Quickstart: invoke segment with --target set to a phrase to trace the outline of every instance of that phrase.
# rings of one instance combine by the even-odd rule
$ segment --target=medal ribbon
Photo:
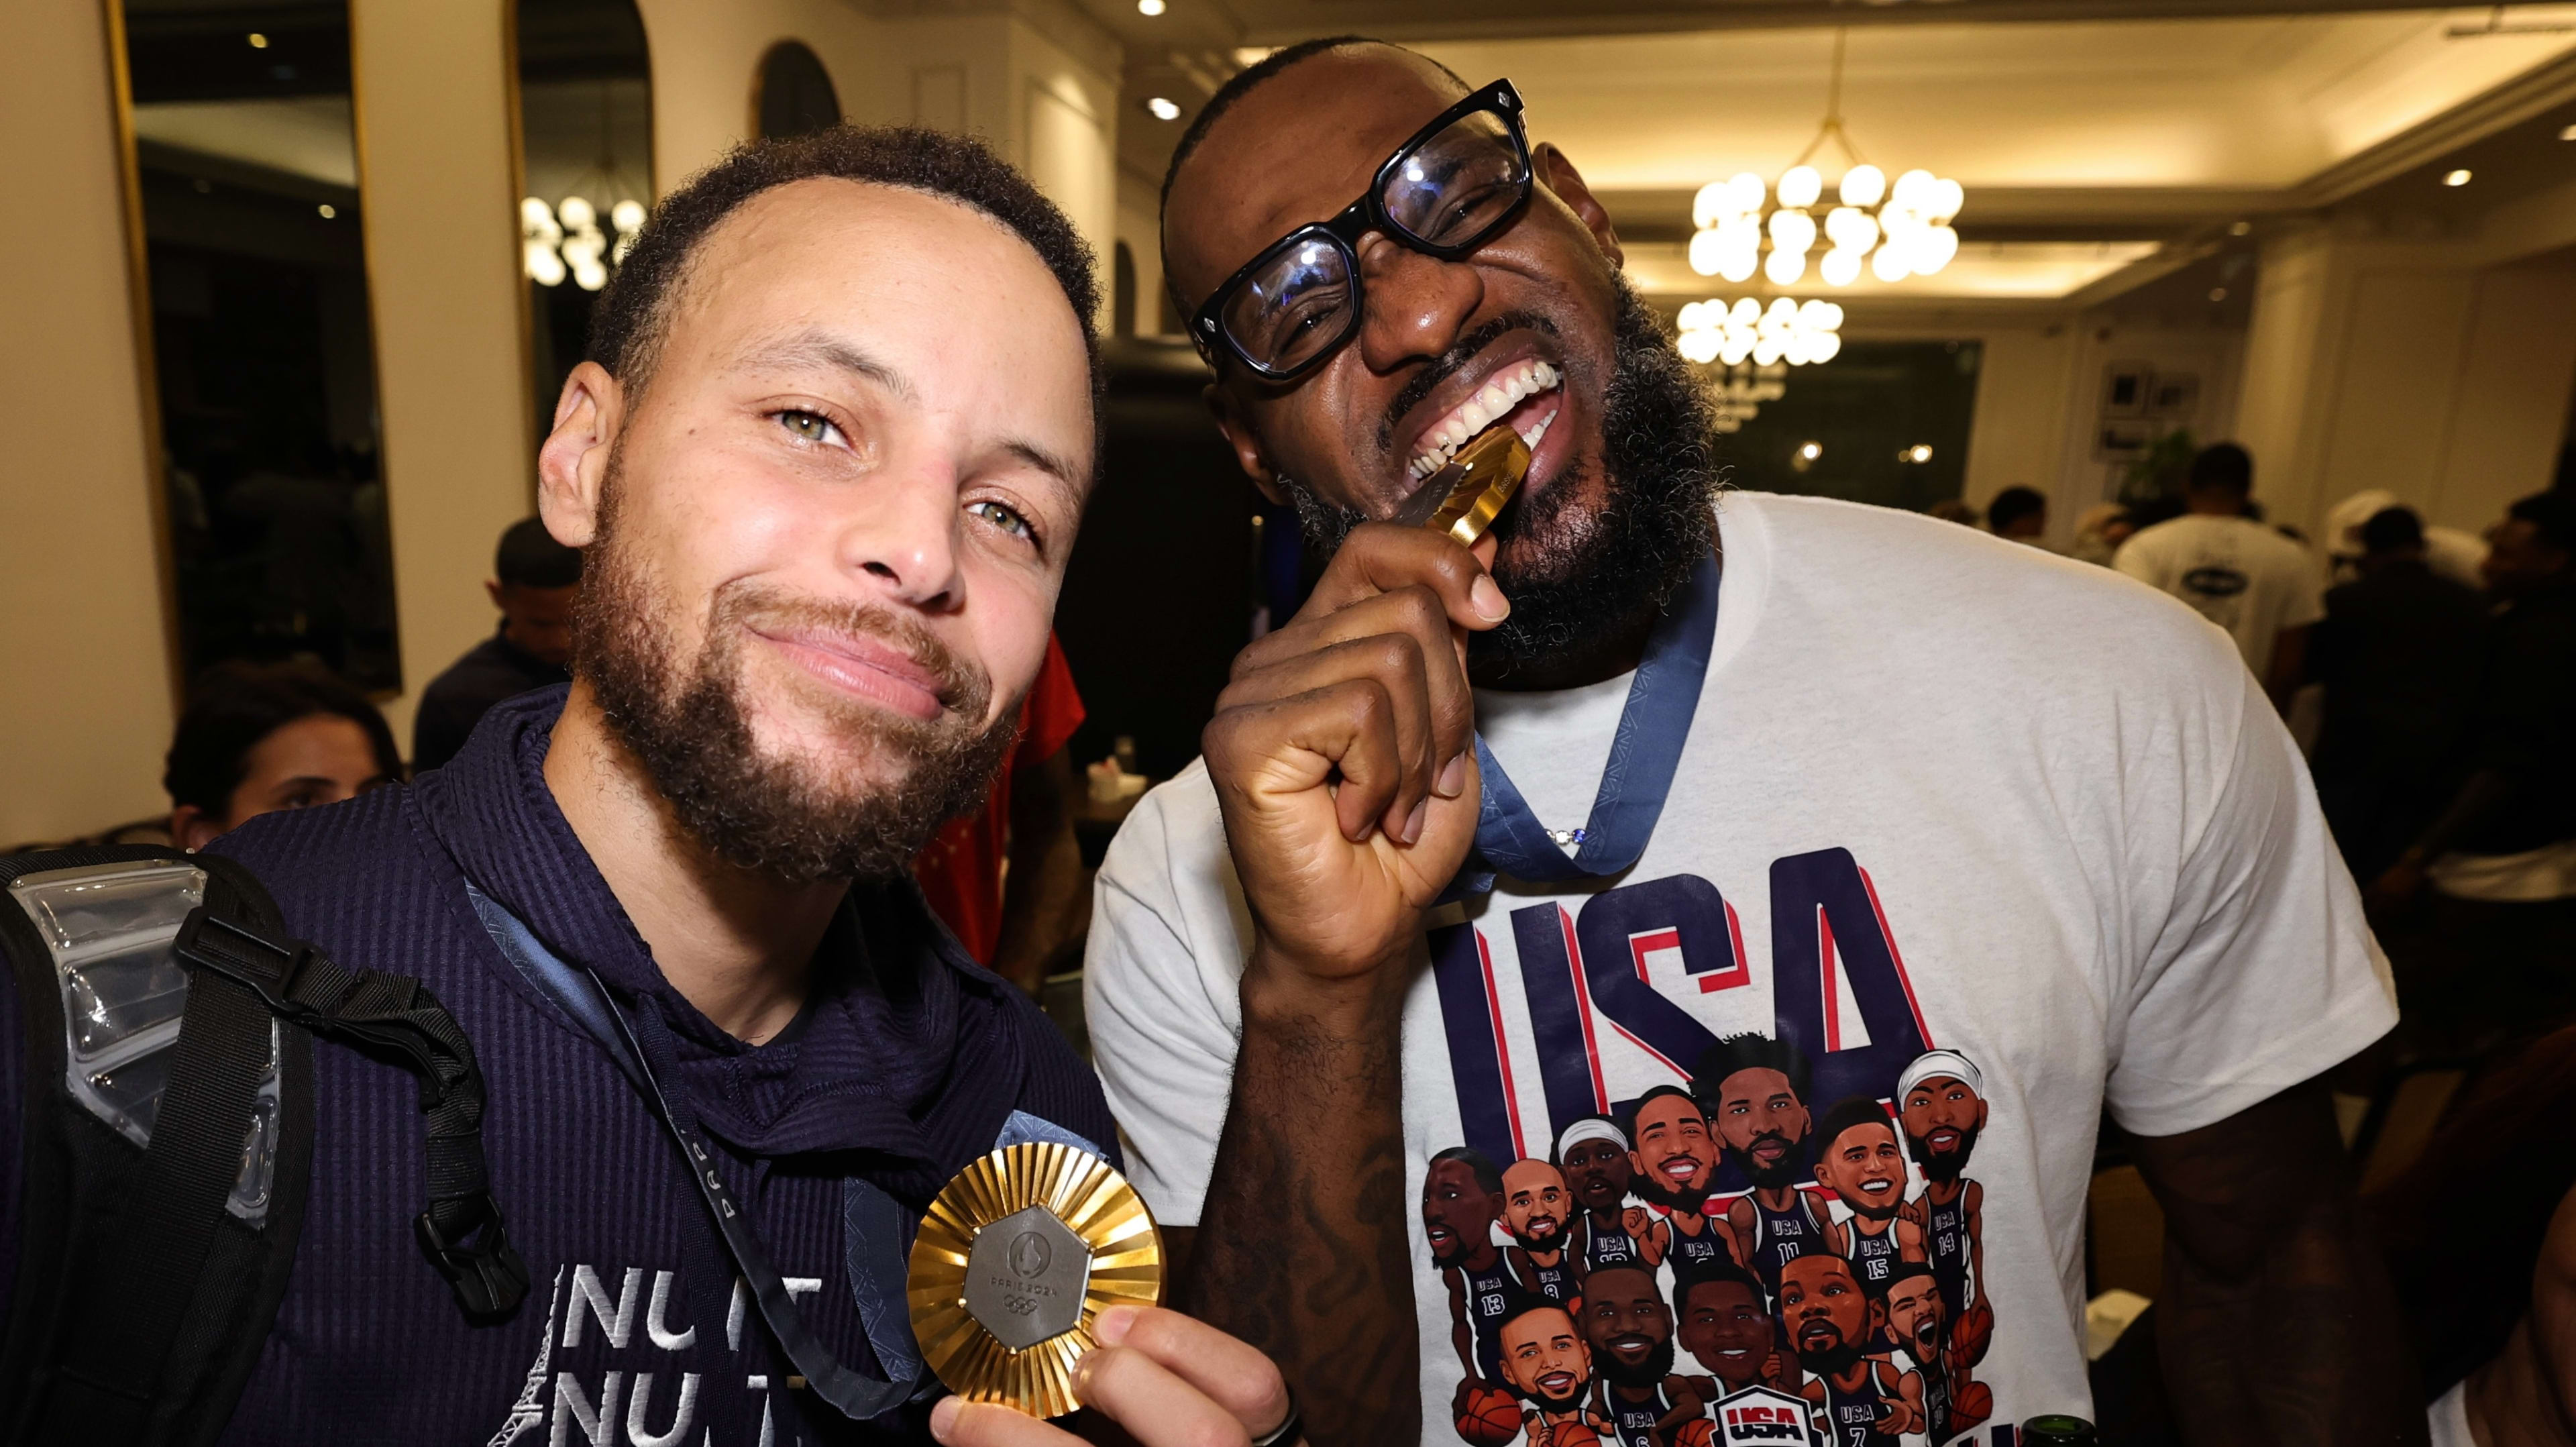
[[[1665,804],[1701,694],[1711,656],[1722,569],[1714,552],[1698,561],[1675,608],[1658,622],[1631,683],[1590,815],[1571,856],[1543,827],[1479,733],[1475,745],[1484,790],[1472,857],[1446,898],[1491,891],[1496,872],[1524,881],[1551,882],[1614,875],[1634,866],[1648,843]]]

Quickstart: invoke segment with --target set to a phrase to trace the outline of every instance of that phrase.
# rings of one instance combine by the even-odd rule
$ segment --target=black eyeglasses
[[[1334,218],[1298,228],[1265,249],[1216,289],[1192,318],[1190,336],[1212,365],[1220,345],[1254,372],[1271,381],[1289,380],[1313,368],[1356,329],[1362,310],[1356,243],[1371,231],[1383,232],[1407,246],[1443,260],[1459,260],[1516,217],[1530,196],[1532,167],[1521,119],[1522,101],[1508,80],[1498,80],[1450,107],[1400,146],[1377,171],[1369,191]]]

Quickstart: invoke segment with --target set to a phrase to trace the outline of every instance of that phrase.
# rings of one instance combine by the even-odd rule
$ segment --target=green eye
[[[1035,528],[1021,515],[1007,505],[988,500],[970,504],[968,510],[970,514],[981,518],[1015,537],[1034,541],[1036,536]]]
[[[818,443],[829,441],[835,434],[836,430],[831,422],[816,413],[791,409],[774,414],[781,425],[804,442]]]

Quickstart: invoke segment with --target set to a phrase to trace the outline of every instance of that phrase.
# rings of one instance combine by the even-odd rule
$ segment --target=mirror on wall
[[[829,75],[819,58],[804,44],[791,40],[777,43],[764,55],[758,71],[754,109],[757,135],[763,139],[782,138],[828,128],[841,122],[841,110]]]
[[[247,11],[175,0],[112,0],[122,13],[160,430],[181,669],[188,677],[221,660],[311,657],[372,692],[400,688],[352,90],[349,24],[345,0],[284,0]]]
[[[654,196],[649,55],[642,20],[632,0],[517,0],[516,13],[523,191],[520,204],[523,268],[530,290],[530,371],[539,433],[546,431],[565,378],[584,355],[594,300],[639,230]]]

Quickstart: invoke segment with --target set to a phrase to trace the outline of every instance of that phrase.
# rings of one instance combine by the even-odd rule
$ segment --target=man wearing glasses
[[[1091,1033],[1140,1186],[1190,1258],[1180,1302],[1286,1363],[1320,1441],[1502,1441],[1444,1366],[1445,1291],[1404,1207],[1442,1146],[1523,1160],[1584,1116],[1624,1117],[1726,1036],[1769,1036],[1812,1060],[1818,1098],[1886,1101],[1914,1057],[1954,1049],[1986,1065],[1984,1300],[1996,1320],[1979,1372],[2003,1421],[2089,1406],[2080,1328],[2082,1209],[2102,1108],[2130,1132],[2171,1232],[2160,1331],[2166,1381],[2195,1441],[2421,1441],[2384,1283],[2352,1236],[2349,1178],[2320,1076],[2387,1031],[2395,1002],[2294,750],[2225,638],[2148,589],[1894,512],[1727,490],[1702,387],[1628,283],[1612,222],[1563,153],[1526,141],[1521,98],[1506,81],[1475,90],[1420,55],[1351,39],[1284,49],[1219,91],[1181,142],[1165,190],[1166,276],[1215,377],[1207,397],[1244,470],[1335,556],[1304,612],[1242,653],[1196,766],[1138,807],[1103,868],[1089,968]],[[1534,454],[1526,487],[1475,552],[1388,520],[1462,443],[1510,426]],[[1676,1152],[1652,1163],[1705,1215],[1750,1186],[1737,1163]],[[1814,1191],[1819,1221],[1849,1211]]]

